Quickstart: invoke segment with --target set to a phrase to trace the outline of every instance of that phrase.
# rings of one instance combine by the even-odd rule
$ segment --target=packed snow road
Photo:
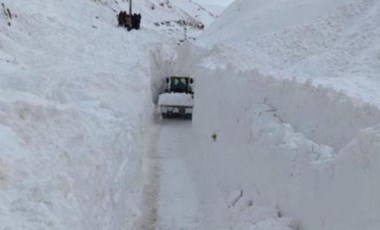
[[[276,206],[253,202],[251,194],[251,181],[253,169],[241,172],[240,168],[250,169],[249,149],[245,138],[241,138],[238,132],[245,123],[243,117],[241,123],[232,129],[218,131],[222,136],[218,136],[213,139],[212,135],[202,136],[197,135],[197,129],[193,121],[181,120],[159,120],[152,124],[150,135],[150,145],[146,152],[144,163],[145,181],[141,223],[137,229],[155,230],[228,229],[261,229],[286,230],[294,229],[288,226],[293,222],[288,218],[280,218]],[[265,105],[255,105],[252,114],[259,122],[258,126],[269,123],[278,124],[278,120]],[[236,137],[234,142],[232,136]]]
[[[147,152],[145,168],[146,178],[146,183],[144,189],[144,202],[143,215],[141,229],[173,230],[180,229],[197,229],[198,215],[197,205],[198,203],[196,186],[191,168],[191,153],[196,150],[196,145],[194,145],[194,138],[190,121],[174,120],[161,120],[152,125],[151,140],[150,146]]]

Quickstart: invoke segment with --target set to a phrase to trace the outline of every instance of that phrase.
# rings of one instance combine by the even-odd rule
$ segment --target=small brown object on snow
[[[213,141],[215,142],[217,139],[217,134],[214,132],[211,136]]]

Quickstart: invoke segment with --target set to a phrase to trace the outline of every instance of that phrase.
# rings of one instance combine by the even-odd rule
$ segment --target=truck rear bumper
[[[159,109],[159,113],[161,114],[162,118],[179,118],[192,119],[193,107],[185,106],[177,106],[161,105]]]

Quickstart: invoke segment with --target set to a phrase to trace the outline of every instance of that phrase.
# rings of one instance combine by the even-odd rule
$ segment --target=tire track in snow
[[[160,131],[161,127],[156,124],[153,124],[150,133],[148,141],[149,141],[149,145],[144,158],[145,162],[143,163],[144,171],[144,182],[145,180],[143,191],[143,201],[142,214],[140,224],[138,229],[147,230],[152,230],[156,229],[158,218],[158,195],[160,184],[160,165],[158,161],[158,153],[157,149],[159,138]]]
[[[161,170],[160,173],[160,186],[158,204],[158,219],[156,227],[157,230],[191,230],[202,229],[199,225],[199,219],[200,213],[198,207],[199,202],[196,182],[193,173],[193,154],[197,149],[197,144],[193,137],[193,132],[191,122],[180,120],[163,120],[160,135],[158,144],[159,162]]]
[[[190,152],[186,150],[193,141],[189,135],[191,125],[187,122],[172,120],[174,121],[161,121],[152,125],[147,148],[144,158],[143,168],[144,172],[144,182],[142,208],[142,214],[136,229],[141,230],[166,230],[189,229],[199,229],[195,226],[198,224],[197,196],[194,181],[193,181],[187,164],[189,163],[186,156]]]

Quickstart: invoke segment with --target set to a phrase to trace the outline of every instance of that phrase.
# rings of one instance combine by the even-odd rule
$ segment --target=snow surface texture
[[[375,107],[365,104],[356,103],[353,99],[326,88],[315,88],[309,84],[263,76],[256,71],[241,73],[230,70],[211,71],[201,70],[197,76],[194,118],[194,126],[203,149],[199,155],[204,161],[199,174],[208,176],[212,183],[203,186],[208,194],[212,200],[234,187],[244,195],[239,202],[245,202],[256,206],[272,204],[282,215],[294,217],[300,229],[325,230],[352,229],[377,229],[379,225],[379,199],[377,195],[380,189],[380,185],[376,179],[380,169],[379,155],[380,145],[380,111]],[[222,221],[221,211],[215,216],[216,220]],[[236,76],[232,81],[231,76]]]
[[[258,69],[262,74],[283,78],[291,78],[295,77],[299,79],[310,78],[314,79],[313,84],[317,85],[322,84],[342,91],[346,94],[364,101],[380,106],[379,83],[380,58],[380,2],[376,0],[337,0],[333,1],[325,0],[286,0],[282,1],[270,0],[237,0],[225,10],[219,18],[200,38],[201,43],[209,46],[211,54],[206,63],[225,68],[229,62],[242,70]]]

